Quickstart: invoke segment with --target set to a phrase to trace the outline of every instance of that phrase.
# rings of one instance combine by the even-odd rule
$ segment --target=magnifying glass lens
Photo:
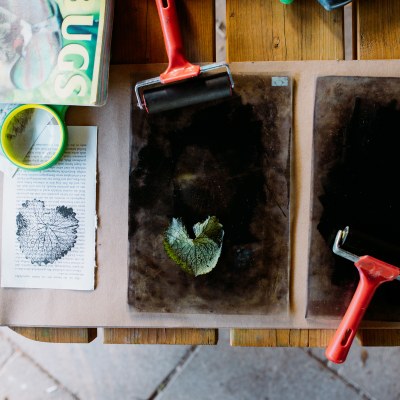
[[[18,163],[23,164],[29,167],[35,167],[46,163],[53,158],[58,153],[60,144],[62,139],[62,129],[59,122],[54,113],[49,110],[35,107],[27,108],[22,107],[20,111],[18,108],[12,116],[7,117],[3,126],[4,132],[3,137],[9,157]]]

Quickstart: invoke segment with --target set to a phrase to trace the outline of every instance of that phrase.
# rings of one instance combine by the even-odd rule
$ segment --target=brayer
[[[223,98],[231,95],[234,84],[229,67],[226,63],[219,63],[202,66],[190,63],[185,57],[182,39],[178,21],[178,17],[174,0],[156,0],[157,7],[160,20],[169,63],[167,69],[158,77],[138,82],[135,86],[135,92],[139,109],[145,109],[149,114]]]
[[[374,238],[363,236],[356,232],[351,232],[349,226],[342,230],[338,230],[333,247],[334,253],[353,262],[359,271],[360,279],[357,288],[342,320],[327,348],[325,353],[327,358],[331,361],[337,363],[343,363],[346,359],[348,353],[360,323],[367,309],[378,286],[385,282],[388,282],[399,278],[400,272],[399,268],[368,255],[358,256],[347,250],[349,248],[356,248],[363,242],[370,242],[366,246],[382,254],[387,251],[393,256],[395,247],[387,244]],[[396,257],[399,253],[398,249]]]

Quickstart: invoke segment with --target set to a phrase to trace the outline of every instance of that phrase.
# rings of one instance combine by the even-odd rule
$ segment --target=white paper
[[[52,167],[44,171],[34,172],[19,170],[15,177],[4,176],[3,199],[1,276],[1,287],[40,288],[90,290],[94,289],[95,252],[96,182],[97,127],[68,127],[68,146],[62,160]],[[36,143],[40,144],[41,136]]]
[[[0,146],[0,171],[10,177],[13,177],[18,170],[18,168],[7,159],[2,150]]]

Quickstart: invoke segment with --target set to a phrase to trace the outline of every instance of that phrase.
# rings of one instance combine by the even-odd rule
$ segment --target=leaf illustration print
[[[17,228],[16,236],[19,242],[21,251],[32,264],[44,265],[52,264],[66,255],[74,246],[76,242],[79,222],[73,209],[65,206],[58,206],[54,209],[46,209],[44,201],[34,199],[34,200],[24,202],[16,218]]]

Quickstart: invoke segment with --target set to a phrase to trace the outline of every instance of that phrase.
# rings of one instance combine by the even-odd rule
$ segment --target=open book
[[[71,1],[61,0],[0,0],[0,103],[32,103],[86,105],[102,105],[106,101],[113,11],[114,0]]]

